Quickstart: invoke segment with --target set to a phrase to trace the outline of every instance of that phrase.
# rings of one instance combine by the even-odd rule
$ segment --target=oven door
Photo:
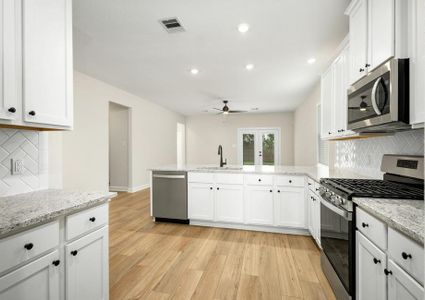
[[[354,235],[352,213],[338,207],[321,197],[321,244],[323,251],[346,290],[348,294],[354,296]]]

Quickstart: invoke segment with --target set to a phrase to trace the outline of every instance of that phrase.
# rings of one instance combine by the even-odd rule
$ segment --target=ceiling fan
[[[221,112],[219,113],[222,114],[229,114],[244,113],[248,111],[238,110],[230,110],[230,109],[227,104],[228,104],[229,101],[227,100],[223,100],[224,105],[222,109],[214,108],[213,109]]]

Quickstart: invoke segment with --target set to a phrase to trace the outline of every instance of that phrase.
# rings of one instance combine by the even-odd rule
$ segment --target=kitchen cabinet
[[[314,193],[314,192],[310,190],[308,199],[309,207],[309,213],[308,211],[309,219],[309,229],[310,233],[316,242],[319,247],[321,247],[320,236],[320,221],[321,223],[320,216],[321,211],[320,208],[320,200],[319,196]]]
[[[424,288],[398,266],[393,260],[389,259],[388,262],[388,271],[392,272],[388,276],[388,300],[397,300],[401,299],[406,300],[420,300],[424,299]]]
[[[246,223],[250,224],[259,225],[273,225],[274,221],[274,215],[273,186],[262,186],[250,185],[246,187],[246,194],[245,192],[247,214]]]
[[[66,255],[66,292],[68,300],[89,299],[97,300],[108,299],[108,248],[108,225],[102,228],[66,245],[65,249]]]
[[[213,182],[209,183],[189,183],[188,188],[188,213],[189,219],[204,220],[208,220],[212,221],[214,218],[214,183]]]
[[[59,259],[59,254],[57,250],[39,258],[32,262],[4,276],[0,277],[0,299],[28,299],[51,300],[60,299],[60,270],[62,266],[62,263]]]
[[[45,128],[54,129],[72,129],[73,123],[73,74],[72,51],[72,13],[71,0],[1,0],[0,17],[0,54],[1,60],[0,83],[0,125],[6,125],[41,129]]]
[[[332,127],[334,112],[333,107],[334,109],[333,96],[333,76],[332,67],[330,67],[322,74],[321,79],[321,138],[329,138],[332,134]]]
[[[244,219],[244,213],[243,215],[244,205],[244,200],[243,193],[244,195],[243,185],[220,184],[216,186],[215,197],[215,208],[216,215],[215,220],[218,221],[236,223],[243,223]]]
[[[356,233],[357,244],[356,251],[356,271],[357,277],[356,281],[357,299],[360,300],[372,299],[379,300],[385,300],[387,296],[386,283],[386,276],[384,272],[386,268],[386,254],[378,248],[358,231]]]
[[[306,200],[304,191],[304,187],[297,187],[277,186],[275,197],[276,225],[281,226],[290,227],[305,228],[307,227],[306,208]]]

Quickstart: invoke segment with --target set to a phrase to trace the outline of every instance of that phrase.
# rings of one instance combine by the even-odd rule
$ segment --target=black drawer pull
[[[278,193],[280,193],[280,190],[277,190]]]
[[[16,108],[15,107],[11,107],[7,110],[11,113],[15,113],[16,112]]]
[[[55,266],[59,266],[60,262],[60,260],[55,260],[51,263]]]
[[[34,111],[30,111],[28,114],[32,116],[35,116],[36,114],[36,112]]]
[[[91,217],[90,219],[89,217],[89,221],[94,222],[95,222],[96,218],[95,217]]]
[[[210,191],[211,190],[214,188],[210,187]]]
[[[219,190],[219,187],[217,187],[217,190]]]
[[[31,250],[33,247],[34,246],[33,243],[28,243],[24,245],[24,248],[27,250]]]
[[[258,178],[258,182],[261,182],[263,180],[259,179]]]
[[[375,264],[381,263],[381,260],[379,260],[375,258],[373,258],[374,265]]]
[[[408,254],[404,252],[402,252],[402,254],[401,254],[403,259],[407,260],[409,257],[411,260],[412,256],[411,254]]]
[[[369,227],[369,224],[362,222],[362,227],[364,228]]]
[[[289,180],[289,183],[292,183],[292,180]]]
[[[274,192],[272,191],[274,190],[270,190],[270,193]]]
[[[392,271],[385,269],[384,268],[384,273],[387,277],[390,273],[392,275],[393,274]]]
[[[78,250],[74,250],[70,252],[72,256],[76,256],[78,254]]]

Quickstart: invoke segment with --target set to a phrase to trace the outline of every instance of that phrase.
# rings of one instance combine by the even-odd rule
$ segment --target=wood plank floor
[[[154,223],[149,215],[149,194],[147,190],[136,193],[120,193],[110,204],[110,299],[272,299],[336,299],[320,267],[319,251],[311,237],[256,232],[161,223]]]

